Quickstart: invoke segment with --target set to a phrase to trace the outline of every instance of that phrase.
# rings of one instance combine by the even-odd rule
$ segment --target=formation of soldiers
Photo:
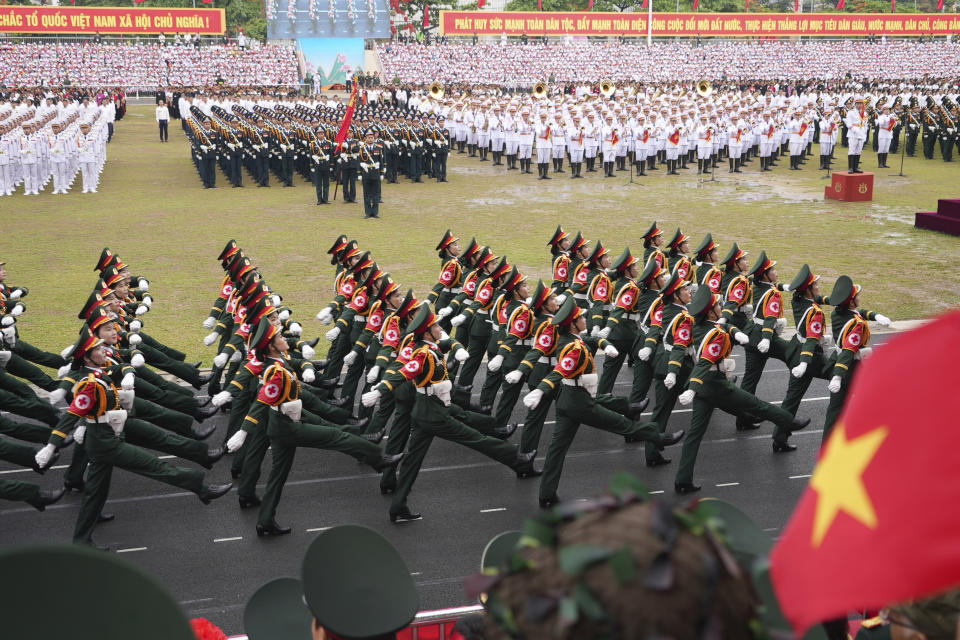
[[[71,445],[74,451],[61,491],[45,492],[33,483],[0,480],[0,497],[27,501],[41,510],[71,489],[84,492],[73,540],[92,545],[95,525],[113,517],[102,512],[114,466],[195,492],[205,503],[228,492],[231,486],[206,484],[202,472],[166,463],[147,450],[171,454],[208,468],[230,452],[240,508],[259,507],[258,536],[289,534],[275,516],[297,446],[341,451],[381,472],[380,491],[393,496],[389,514],[395,524],[420,519],[407,501],[434,436],[465,445],[505,465],[520,479],[540,477],[540,506],[557,504],[564,458],[581,423],[623,436],[626,443],[644,442],[646,466],[666,465],[663,448],[684,440],[674,484],[678,494],[698,491],[693,476],[699,445],[716,407],[735,416],[738,430],[753,430],[766,420],[773,421],[772,452],[795,451],[789,435],[810,422],[795,415],[813,378],[827,379],[830,396],[823,439],[838,416],[860,360],[870,353],[870,320],[889,327],[887,316],[861,308],[860,285],[841,275],[828,298],[821,294],[820,278],[805,264],[788,284],[780,283],[775,262],[762,251],[754,261],[735,243],[723,252],[708,232],[696,248],[679,228],[668,240],[655,222],[642,234],[643,254],[624,249],[615,259],[603,244],[557,229],[549,239],[553,280],[532,283],[505,259],[473,239],[465,246],[448,230],[436,247],[441,263],[437,282],[422,300],[400,286],[357,242],[340,235],[328,251],[335,269],[332,299],[317,315],[331,344],[327,360],[314,360],[318,338],[305,340],[303,327],[234,240],[217,256],[225,273],[207,320],[205,346],[217,345],[211,373],[203,374],[184,354],[155,340],[143,328],[154,302],[147,281],[106,248],[95,263],[99,277],[77,316],[82,322],[77,342],[57,355],[28,344],[16,329],[29,289],[8,284],[5,266],[0,262],[0,314],[2,321],[0,408],[43,424],[0,418],[0,458],[43,472]],[[784,361],[792,374],[779,407],[754,395],[768,359]],[[223,447],[203,444],[215,427],[200,424],[221,409],[230,413]],[[548,410],[553,404],[557,418],[542,470],[534,464]],[[667,429],[676,402],[694,407],[689,432]],[[613,384],[625,363],[632,367],[630,394],[612,396]],[[738,386],[730,354],[735,345],[744,346],[746,367]],[[267,449],[272,449],[272,466],[262,498],[256,491]],[[518,444],[508,441],[521,426],[510,417],[521,399],[526,409]],[[783,337],[788,291],[796,328],[793,337]],[[486,357],[485,376],[477,400],[472,399],[476,376]],[[640,419],[652,387],[655,401],[650,421]],[[189,386],[178,385],[152,369],[177,377]],[[39,398],[24,380],[49,393]],[[391,424],[386,449],[378,447]],[[39,367],[57,368],[56,378]],[[191,391],[206,386],[206,397]]]
[[[0,94],[0,196],[10,196],[22,188],[22,195],[38,195],[49,187],[54,195],[67,194],[79,177],[83,193],[96,193],[107,156],[106,147],[112,136],[115,121],[120,115],[113,100],[106,100],[100,107],[89,95],[71,94]]]

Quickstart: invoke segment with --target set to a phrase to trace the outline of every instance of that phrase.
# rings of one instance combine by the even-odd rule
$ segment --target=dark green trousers
[[[37,448],[30,445],[7,438],[0,438],[0,459],[26,468],[32,468],[34,464],[34,459]]]
[[[343,359],[350,350],[355,342],[356,338],[351,339],[352,327],[345,328],[337,324],[341,329],[339,336],[333,341],[327,355],[327,365],[324,370],[324,379],[339,379],[343,366]],[[351,322],[351,325],[356,323]]]
[[[159,369],[175,376],[194,386],[198,384],[200,375],[199,370],[195,367],[184,362],[173,359],[164,353],[148,345],[145,341],[136,348],[142,352],[147,363]]]
[[[504,378],[505,374],[517,369],[529,350],[527,346],[518,346],[514,347],[505,359],[499,371],[501,381],[500,385],[501,393],[494,412],[495,424],[502,427],[509,422],[514,408],[524,388],[523,380],[513,384],[508,383]]]
[[[795,340],[787,341],[775,335],[769,337],[770,347],[767,353],[763,354],[756,350],[756,345],[762,340],[764,335],[757,325],[752,325],[757,327],[750,335],[750,343],[745,346],[745,370],[740,388],[754,395],[767,360],[773,358],[784,362],[791,368],[799,363],[799,348]]]
[[[14,480],[0,479],[0,499],[12,501],[30,501],[39,498],[40,488],[37,484]]]
[[[0,415],[0,433],[16,439],[28,442],[46,444],[50,436],[51,427],[30,423],[26,423],[13,420],[5,416]]]
[[[651,420],[656,426],[659,433],[664,433],[679,396],[685,388],[692,370],[692,366],[687,358],[684,358],[683,363],[677,375],[676,383],[669,391],[664,384],[664,378],[657,376],[654,382],[654,388],[656,401]],[[657,459],[660,449],[657,445],[648,441],[645,446],[645,455],[648,462]]]
[[[609,394],[613,392],[616,379],[634,343],[632,339],[624,340],[609,340],[617,350],[618,354],[616,358],[605,357],[598,386],[598,394]]]
[[[185,437],[192,437],[193,418],[189,415],[165,408],[147,400],[135,396],[132,415],[138,419],[148,422]]]
[[[629,409],[629,402],[626,397],[599,395],[594,399],[583,387],[562,386],[557,402],[556,424],[544,465],[539,494],[540,499],[555,499],[567,451],[572,444],[580,425],[583,424],[623,436],[632,436],[655,442],[659,439],[658,432],[655,425],[631,421],[622,414]]]
[[[9,375],[24,379],[32,383],[38,387],[47,391],[52,391],[59,386],[59,381],[53,378],[15,352],[13,352],[5,370]]]
[[[646,362],[637,358],[634,363],[631,389],[629,399],[631,403],[638,403],[642,401],[646,398],[654,378],[653,354]]]
[[[821,444],[826,442],[831,432],[834,425],[842,410],[846,400],[848,392],[853,380],[859,362],[854,360],[847,374],[843,379],[841,383],[841,389],[836,393],[831,393],[829,403],[827,408],[822,436]]]
[[[520,444],[520,453],[527,453],[537,450],[540,445],[541,436],[545,421],[550,408],[559,394],[559,388],[554,388],[544,393],[538,405],[533,410],[528,410],[524,420]],[[536,369],[531,374],[530,387],[535,388],[539,381],[535,385],[533,379]],[[541,381],[545,373],[539,377]]]
[[[57,369],[69,362],[57,354],[46,352],[24,341],[18,337],[17,341],[12,350],[14,353],[35,364],[55,369]]]
[[[279,412],[271,410],[268,429],[267,429],[272,449],[272,466],[258,516],[258,524],[265,525],[273,522],[284,486],[293,464],[297,447],[304,447],[340,451],[362,462],[375,463],[379,461],[381,453],[378,446],[360,437],[345,433],[339,429],[293,421]]]
[[[377,413],[372,421],[371,425],[379,418],[383,423],[378,422],[376,428],[371,428],[371,432],[379,431],[389,417],[383,418],[380,412],[384,409],[385,404],[389,404],[389,410],[393,415],[393,419],[384,453],[390,456],[399,454],[405,450],[410,436],[412,413],[416,395],[414,385],[410,382],[405,382],[392,393],[382,398]],[[397,465],[382,471],[380,485],[382,490],[395,490],[397,483]]]
[[[239,465],[238,498],[251,498],[256,496],[256,486],[261,474],[263,461],[271,443],[266,424],[246,424],[248,433],[243,446],[235,455],[235,459],[232,468],[237,468],[236,456],[243,458]],[[301,418],[301,423],[337,428],[304,408]]]
[[[489,333],[471,335],[470,341],[467,347],[468,351],[468,359],[462,363],[457,384],[463,386],[472,388],[475,377],[481,365],[484,353],[487,351],[487,344],[490,337]],[[478,322],[483,323],[486,327],[485,317],[480,317],[474,318],[474,322]],[[458,399],[458,404],[463,404],[462,399]],[[469,396],[465,401],[469,405]]]
[[[174,360],[182,362],[185,360],[185,353],[179,351],[161,343],[147,334],[142,332],[139,333],[143,341],[140,345],[146,345],[160,352]]]
[[[728,381],[722,373],[716,372],[704,380],[704,384],[694,397],[691,425],[685,437],[675,483],[692,483],[694,468],[700,444],[705,433],[714,409],[718,408],[732,415],[747,413],[772,421],[781,429],[786,429],[792,421],[793,416],[783,409],[759,399]]]
[[[401,513],[407,506],[407,499],[412,489],[433,438],[437,437],[466,446],[512,469],[516,463],[517,451],[515,446],[505,441],[484,435],[477,430],[452,417],[448,408],[436,397],[417,393],[412,414],[412,426],[407,453],[400,466],[397,487],[390,509],[391,514]]]
[[[135,387],[137,397],[174,412],[186,415],[192,419],[199,414],[199,406],[193,396],[171,391],[164,388],[160,388],[140,377],[138,372]]]
[[[783,409],[795,417],[803,397],[808,389],[810,384],[815,377],[828,380],[832,377],[832,372],[835,362],[835,358],[826,358],[822,352],[817,351],[809,363],[805,374],[800,378],[795,378],[791,373],[785,398],[781,405]]]
[[[159,389],[168,393],[173,393],[186,396],[192,400],[194,397],[194,390],[172,381],[165,378],[149,367],[142,367],[137,370],[136,374],[138,381],[141,379],[151,384]],[[189,413],[187,410],[183,413]]]
[[[59,412],[48,402],[37,397],[28,385],[0,371],[0,409],[20,416],[37,420],[46,424],[51,427],[55,427],[59,419]]]

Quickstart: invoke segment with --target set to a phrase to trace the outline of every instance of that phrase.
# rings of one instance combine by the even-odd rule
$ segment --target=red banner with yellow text
[[[225,33],[225,11],[220,9],[165,8],[155,9],[111,7],[40,7],[27,5],[23,6],[0,6],[0,33],[51,33],[152,34],[160,33],[221,34]]]
[[[860,36],[885,34],[891,36],[943,35],[960,31],[960,14],[869,14],[823,13],[803,14],[787,13],[653,13],[652,35],[657,37],[696,36],[752,37],[757,36]],[[646,36],[648,31],[648,14],[642,13],[440,11],[440,31],[448,35],[498,35],[505,33],[509,36],[564,36]]]

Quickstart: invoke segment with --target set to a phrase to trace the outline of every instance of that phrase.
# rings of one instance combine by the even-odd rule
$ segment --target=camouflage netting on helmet
[[[626,490],[586,503],[565,504],[527,524],[517,550],[499,575],[480,577],[479,591],[485,592],[488,615],[487,638],[594,638],[700,640],[704,639],[733,640],[754,638],[757,628],[755,606],[757,599],[747,578],[718,537],[713,524],[684,508],[674,508],[665,503],[643,501],[646,492],[641,488],[636,491]]]

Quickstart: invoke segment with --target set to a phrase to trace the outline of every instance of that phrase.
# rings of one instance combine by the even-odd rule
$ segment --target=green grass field
[[[447,183],[385,185],[380,220],[364,220],[362,204],[316,207],[314,190],[298,176],[296,189],[277,187],[232,189],[220,173],[216,190],[202,190],[178,122],[172,122],[170,144],[158,143],[152,106],[136,106],[119,122],[98,194],[79,194],[79,177],[70,195],[0,198],[3,242],[0,259],[7,261],[8,282],[31,288],[19,326],[24,339],[53,352],[73,341],[79,323],[75,316],[95,282],[94,263],[105,245],[117,252],[135,273],[148,276],[156,303],[144,322],[146,332],[209,363],[214,353],[202,346],[203,320],[223,278],[216,256],[227,240],[234,237],[255,261],[271,286],[283,295],[310,337],[322,331],[314,316],[331,296],[332,269],[324,251],[340,232],[357,239],[400,284],[424,295],[436,279],[439,263],[433,248],[448,226],[465,241],[473,234],[532,278],[550,276],[550,257],[545,243],[558,223],[574,234],[578,228],[591,240],[601,239],[617,255],[626,244],[640,252],[639,236],[654,219],[670,234],[679,226],[697,243],[709,230],[725,252],[735,240],[755,257],[763,249],[778,262],[782,281],[789,281],[805,261],[822,275],[826,294],[839,274],[847,273],[864,286],[863,305],[898,319],[920,318],[958,304],[960,283],[954,272],[960,239],[913,228],[913,212],[935,210],[938,197],[957,197],[960,164],[907,158],[904,179],[888,168],[877,174],[874,203],[861,204],[823,200],[824,181],[814,156],[801,172],[790,172],[785,161],[771,174],[759,174],[756,161],[735,177],[720,169],[717,182],[698,184],[695,168],[668,179],[661,170],[638,186],[626,186],[628,173],[606,180],[597,173],[576,181],[561,173],[549,182],[453,154]],[[874,171],[877,156],[867,151],[861,167]],[[846,167],[842,148],[836,166]]]

